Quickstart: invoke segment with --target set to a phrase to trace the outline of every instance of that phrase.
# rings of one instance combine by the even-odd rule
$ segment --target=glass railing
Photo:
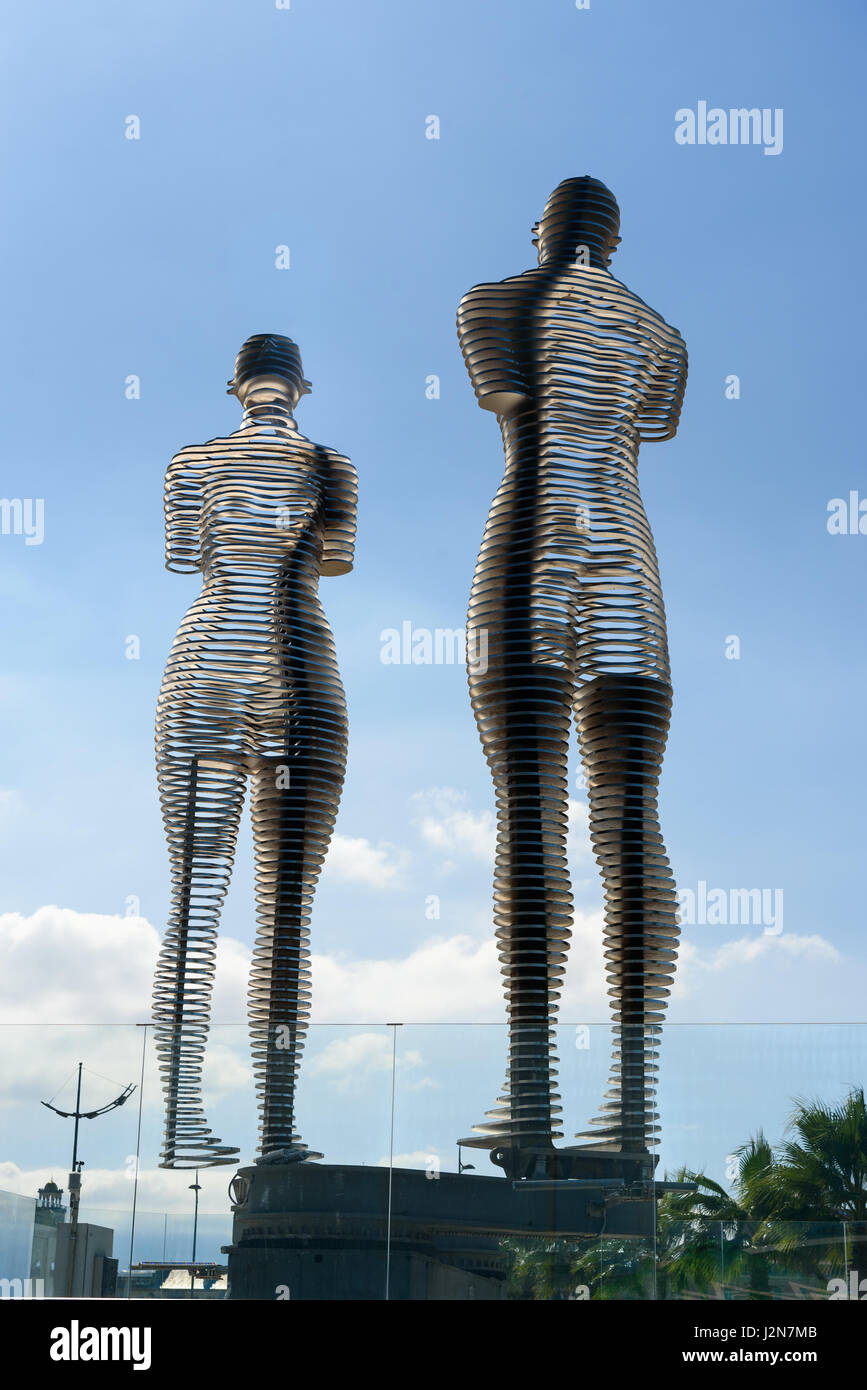
[[[255,1099],[245,1027],[212,1029],[202,1088],[208,1124],[224,1143],[239,1147],[238,1165],[189,1171],[161,1169],[162,1099],[150,1027],[4,1028],[0,1081],[4,1141],[0,1171],[0,1296],[82,1295],[142,1298],[643,1299],[799,1299],[863,1297],[867,1290],[867,1194],[858,1192],[857,1160],[799,1195],[779,1158],[798,1104],[838,1107],[867,1074],[867,1025],[667,1025],[660,1048],[658,1161],[649,1185],[627,1175],[509,1178],[485,1149],[461,1145],[503,1091],[506,1028],[495,1025],[372,1024],[310,1027],[296,1109],[302,1138],[322,1160],[275,1168],[257,1164]],[[557,1032],[563,1148],[576,1144],[605,1098],[611,1034],[605,1025],[572,1023]],[[74,1110],[77,1061],[83,1061],[82,1109],[98,1110],[133,1082],[137,1088],[123,1107],[80,1123],[77,1155],[83,1162],[79,1222],[70,1238],[68,1181],[74,1125],[39,1103]],[[742,1148],[761,1132],[777,1153],[761,1184],[743,1170]]]

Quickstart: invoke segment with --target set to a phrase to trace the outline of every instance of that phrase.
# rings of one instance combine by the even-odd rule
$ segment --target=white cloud
[[[488,1019],[503,1014],[499,1002],[499,970],[493,938],[482,942],[460,935],[428,940],[407,956],[395,959],[349,959],[318,955],[313,956],[314,1019],[320,1022],[388,1021],[405,1022]]]
[[[592,849],[589,832],[589,804],[569,798],[568,807],[567,857],[570,863],[585,861],[592,858]]]
[[[416,807],[415,824],[424,843],[441,852],[488,862],[494,861],[496,824],[494,813],[490,810],[474,811],[469,808],[469,795],[450,787],[440,787],[413,794],[412,800]]]
[[[464,935],[430,938],[408,955],[397,959],[349,959],[313,954],[314,1020],[320,1022],[390,1021],[423,1023],[446,1022],[467,1023],[504,1021],[505,1009],[497,945],[492,929],[484,941]],[[598,1018],[606,1014],[601,915],[576,913],[561,1014],[562,1018],[583,1019],[592,1008]]]
[[[324,871],[342,880],[375,888],[391,888],[400,884],[407,856],[397,851],[393,845],[383,843],[374,847],[366,838],[334,835],[325,862]]]
[[[82,1187],[82,1215],[85,1220],[98,1218],[100,1211],[107,1216],[131,1213],[135,1174],[134,1154],[125,1168],[115,1169],[85,1168]],[[181,1214],[192,1221],[192,1195],[188,1189],[194,1174],[189,1170],[139,1169],[136,1203],[139,1216],[149,1212]],[[0,1160],[0,1189],[34,1198],[50,1178],[63,1189],[63,1204],[68,1204],[66,1171],[59,1167],[23,1168],[12,1162]],[[200,1216],[210,1213],[218,1213],[228,1220],[226,1190],[231,1170],[227,1168],[200,1168],[198,1180],[203,1189],[200,1195]],[[115,1248],[115,1252],[123,1262],[124,1252]]]
[[[346,1038],[336,1039],[329,1043],[319,1055],[311,1059],[310,1067],[312,1074],[323,1074],[341,1078],[356,1070],[391,1071],[393,1041],[390,1034],[368,1033],[358,1033]]]
[[[435,1180],[434,1175],[442,1171],[444,1160],[443,1156],[434,1146],[427,1150],[417,1150],[409,1152],[395,1153],[392,1160],[393,1168],[423,1169],[431,1172],[431,1181]],[[377,1160],[376,1166],[389,1168],[390,1161],[388,1155],[384,1155]],[[454,1161],[450,1154],[449,1161]]]
[[[862,965],[845,958],[832,943],[818,933],[803,935],[789,932],[775,935],[761,933],[709,945],[696,938],[696,929],[687,929],[678,950],[678,967],[673,986],[670,1015],[674,1021],[793,1023],[824,1022],[860,1016],[860,1005],[867,982]]]
[[[159,940],[157,932],[144,918],[85,913],[45,905],[28,917],[15,913],[0,914],[0,954],[5,964],[0,976],[0,1012],[4,1023],[37,1023],[43,1026],[72,1022],[133,1023],[148,1018],[149,988],[142,986],[152,978]]]
[[[21,1026],[13,1050],[7,1047],[0,1103],[52,1095],[80,1053],[86,1027],[86,1059],[92,1070],[125,1083],[138,1077],[142,1033],[134,1025],[148,1020],[159,933],[145,919],[85,913],[45,906],[28,917],[13,913],[0,914],[0,1021]],[[458,934],[431,936],[405,955],[390,958],[313,954],[313,1022],[321,1024],[442,1023],[504,1022],[505,1012],[497,944],[492,927],[482,936]],[[856,1016],[864,972],[820,934],[757,935],[706,945],[689,932],[681,942],[672,1002],[705,1020],[846,1018]],[[246,996],[250,951],[232,937],[220,937],[217,950],[212,1032],[206,1052],[205,1091],[215,1099],[249,1086]],[[608,1018],[601,912],[576,912],[559,1014],[565,1022],[602,1022]],[[158,1085],[147,1085],[148,1104],[158,1104]],[[390,1046],[387,1035],[370,1047]]]
[[[423,842],[430,847],[455,859],[471,859],[488,864],[493,862],[496,846],[496,816],[491,810],[473,811],[470,806],[468,794],[451,787],[438,787],[415,793],[412,800],[416,808],[415,823]],[[567,857],[572,861],[587,859],[591,852],[588,823],[588,806],[571,798],[568,803]],[[454,867],[453,861],[447,867]]]
[[[20,818],[24,811],[24,802],[20,792],[16,789],[0,787],[0,826],[5,828],[13,824]]]
[[[43,1028],[72,1024],[128,1024],[149,1021],[153,978],[161,935],[145,918],[81,912],[45,905],[28,917],[15,913],[0,914],[0,956],[5,964],[0,976],[0,1016],[4,1024],[35,1025]],[[238,1000],[245,995],[250,952],[242,943],[222,935],[218,938],[213,1020],[239,1022]]]
[[[206,1049],[202,1074],[203,1109],[207,1115],[214,1105],[233,1092],[239,1092],[252,1089],[253,1080],[252,1069],[247,1059],[249,1054],[246,1030],[237,1029],[238,1036],[234,1047],[229,1041],[217,1040],[212,1032]]]
[[[390,1033],[359,1033],[333,1040],[320,1053],[311,1056],[308,1066],[311,1074],[325,1076],[341,1091],[346,1091],[368,1073],[391,1073],[394,1039]],[[439,1088],[439,1083],[429,1077],[421,1076],[406,1080],[406,1075],[421,1066],[423,1058],[417,1049],[401,1049],[399,1044],[395,1056],[397,1072],[401,1074],[401,1088],[410,1091]]]
[[[4,1051],[0,1105],[51,1098],[82,1052],[89,1072],[86,1085],[94,1105],[108,1102],[128,1081],[138,1083],[141,1065],[141,1030],[134,1025],[150,1021],[153,975],[159,947],[159,934],[145,918],[89,913],[45,905],[28,917],[15,913],[0,914],[0,1018],[16,1044]],[[245,1028],[211,1036],[205,1055],[203,1087],[206,1103],[250,1085]],[[242,1020],[250,951],[231,937],[218,941],[213,1017],[217,1024]],[[160,1106],[160,1085],[154,1050],[150,1048],[145,1087],[145,1108]]]
[[[311,1072],[344,1079],[357,1072],[380,1071],[391,1072],[394,1043],[391,1031],[387,1033],[358,1033],[331,1041],[320,1054],[311,1059]],[[410,1069],[421,1064],[421,1055],[416,1049],[397,1053],[397,1068]]]
[[[806,936],[789,933],[777,935],[763,934],[725,942],[715,949],[705,950],[688,941],[683,943],[681,951],[681,962],[695,970],[717,972],[754,964],[763,958],[776,959],[783,957],[839,962],[841,957],[837,948],[818,933]]]

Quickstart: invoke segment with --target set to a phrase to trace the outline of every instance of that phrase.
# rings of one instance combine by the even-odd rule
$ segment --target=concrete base
[[[233,1244],[227,1248],[229,1299],[382,1300],[388,1295],[391,1300],[501,1299],[511,1256],[503,1241],[539,1237],[591,1237],[652,1238],[655,1207],[652,1195],[635,1198],[591,1180],[512,1181],[504,1177],[445,1173],[430,1179],[422,1171],[398,1169],[392,1171],[390,1238],[388,1217],[389,1173],[385,1168],[300,1162],[286,1165],[257,1165],[240,1169],[233,1182]]]

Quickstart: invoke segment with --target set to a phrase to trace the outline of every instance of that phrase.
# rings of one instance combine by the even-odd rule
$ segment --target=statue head
[[[291,338],[274,334],[257,334],[247,339],[236,357],[234,375],[228,383],[228,394],[235,394],[243,405],[252,396],[262,400],[277,398],[288,399],[293,410],[299,399],[312,390],[311,384],[304,378],[299,349]]]
[[[620,221],[619,207],[611,191],[601,182],[589,176],[563,180],[548,198],[542,217],[533,227],[533,243],[537,246],[540,266],[558,261],[607,267],[620,239],[618,234]]]

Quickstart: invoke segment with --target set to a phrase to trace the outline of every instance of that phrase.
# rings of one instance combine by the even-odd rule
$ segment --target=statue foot
[[[255,1163],[260,1166],[269,1165],[283,1165],[305,1161],[321,1159],[323,1154],[312,1151],[303,1146],[294,1147],[272,1150],[256,1159]]]

